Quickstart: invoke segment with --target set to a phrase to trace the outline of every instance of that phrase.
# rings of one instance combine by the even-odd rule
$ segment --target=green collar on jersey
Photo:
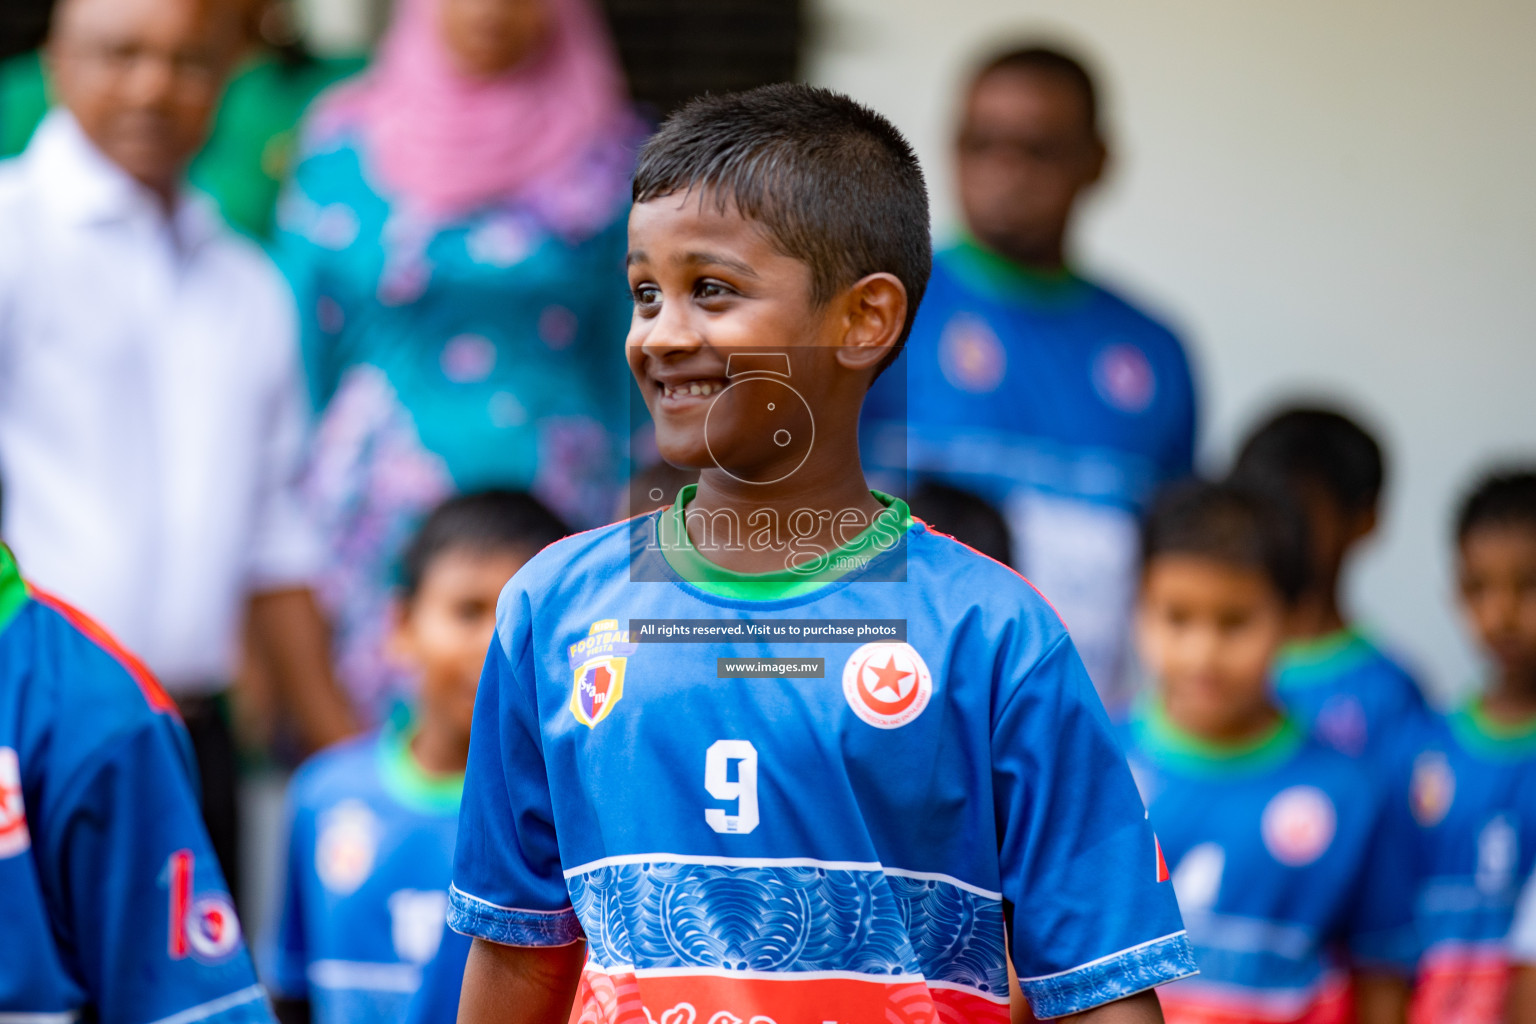
[[[1355,626],[1346,626],[1339,630],[1320,637],[1292,642],[1285,645],[1278,656],[1276,670],[1277,681],[1282,688],[1299,687],[1330,680],[1372,658],[1378,649]]]
[[[1050,272],[1026,267],[986,248],[969,234],[963,234],[947,255],[965,278],[1002,301],[1048,307],[1067,307],[1088,296],[1088,284],[1069,269]]]
[[[461,802],[464,785],[464,773],[439,775],[425,772],[409,749],[417,731],[413,725],[405,728],[387,727],[380,734],[379,749],[379,764],[385,790],[402,805],[425,814],[456,814]]]
[[[4,544],[0,544],[0,631],[4,630],[19,611],[27,599],[27,589],[13,555]]]
[[[1284,716],[1271,728],[1253,739],[1235,744],[1216,743],[1196,736],[1180,728],[1168,717],[1162,699],[1151,698],[1140,701],[1132,718],[1132,728],[1138,745],[1146,748],[1176,769],[1201,773],[1259,772],[1269,769],[1289,758],[1304,740],[1304,735],[1291,718]]]
[[[871,493],[886,509],[867,527],[846,544],[829,553],[783,570],[758,574],[741,573],[721,567],[707,559],[694,545],[686,529],[685,508],[697,493],[696,483],[682,487],[674,504],[658,517],[657,542],[669,566],[684,580],[711,595],[728,599],[770,601],[800,597],[838,580],[888,549],[911,528],[913,521],[906,502],[873,489]]]
[[[1448,721],[1455,735],[1467,748],[1494,758],[1512,758],[1523,759],[1536,754],[1536,717],[1517,724],[1501,723],[1488,715],[1483,698],[1476,697],[1448,715]]]

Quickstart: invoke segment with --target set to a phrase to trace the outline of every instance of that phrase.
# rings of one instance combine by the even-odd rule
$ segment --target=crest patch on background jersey
[[[628,631],[619,629],[617,619],[603,619],[593,623],[586,637],[569,646],[568,655],[573,671],[573,685],[570,710],[578,721],[592,729],[603,720],[622,697],[628,658],[639,646],[628,642]]]
[[[30,848],[30,836],[26,819],[18,754],[14,749],[0,746],[0,859],[16,856]]]
[[[356,891],[373,871],[382,827],[376,815],[367,805],[356,799],[347,799],[321,813],[315,853],[315,868],[320,881],[329,891],[344,896]]]
[[[973,315],[959,314],[946,325],[939,343],[940,366],[945,377],[953,386],[967,392],[982,394],[993,392],[1000,386],[1006,373],[1007,359],[1003,345],[986,321]]]
[[[1095,390],[1110,405],[1124,412],[1134,414],[1143,412],[1151,405],[1156,393],[1156,377],[1147,357],[1139,347],[1128,342],[1118,341],[1107,345],[1100,351],[1093,364],[1092,374]]]
[[[1425,751],[1416,758],[1412,772],[1410,797],[1413,816],[1422,827],[1434,827],[1444,820],[1454,800],[1456,785],[1455,775],[1443,753],[1439,751]]]
[[[903,642],[875,642],[863,645],[853,652],[844,667],[843,686],[846,700],[856,715],[867,724],[883,729],[899,728],[917,718],[929,703],[933,685],[928,666],[912,646]]]
[[[1281,863],[1291,867],[1301,867],[1316,861],[1331,845],[1336,832],[1337,818],[1333,803],[1322,790],[1310,785],[1296,785],[1283,790],[1270,800],[1263,813],[1261,821],[1262,838],[1268,851]]]

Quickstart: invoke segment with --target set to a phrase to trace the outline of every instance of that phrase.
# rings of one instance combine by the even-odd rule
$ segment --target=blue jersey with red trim
[[[1345,1022],[1351,1019],[1348,972],[1355,965],[1410,974],[1417,949],[1406,894],[1411,888],[1411,824],[1388,804],[1386,791],[1360,765],[1310,739],[1287,719],[1268,738],[1239,750],[1213,748],[1181,734],[1150,701],[1125,726],[1128,755],[1173,878],[1201,975],[1169,986],[1159,992],[1169,1024],[1249,1024],[1253,1022]]]
[[[1536,868],[1536,729],[1514,734],[1488,721],[1475,702],[1441,719],[1430,720],[1408,743],[1411,759],[1410,806],[1418,827],[1419,880],[1414,905],[1423,951],[1411,1020],[1422,1023],[1450,1021],[1460,1024],[1497,1024],[1502,1021],[1510,958],[1507,947],[1522,887]]]
[[[289,793],[289,841],[281,915],[266,973],[269,986],[278,997],[309,999],[315,1024],[401,1021],[422,977],[422,969],[436,954],[443,936],[462,779],[433,780],[420,773],[409,753],[409,735],[388,729],[381,734],[354,740],[316,755],[295,774]]]
[[[1124,699],[1126,638],[1137,573],[1139,513],[1159,485],[1192,469],[1196,416],[1194,388],[1184,348],[1173,333],[1119,296],[1073,275],[1045,276],[1027,273],[968,242],[939,253],[902,359],[876,382],[865,405],[861,436],[874,479],[899,487],[899,478],[934,479],[974,492],[999,507],[1010,525],[1016,566],[1050,596],[1067,623],[1091,676],[1112,707]]]
[[[1062,624],[1043,599],[1014,572],[913,521],[897,501],[892,512],[904,525],[891,546],[840,577],[809,586],[764,587],[760,600],[678,576],[657,543],[664,512],[566,539],[533,558],[505,588],[477,702],[451,898],[452,928],[512,946],[561,945],[585,936],[588,959],[575,1020],[629,1024],[664,1019],[855,1022],[1008,1021],[1005,928],[1025,993],[1042,1018],[1075,1013],[1186,974],[1193,969],[1170,886],[1158,883],[1155,841],[1104,713]],[[783,620],[902,620],[904,641],[752,640],[751,629]],[[708,642],[651,642],[630,627],[635,619],[697,620],[738,633]],[[791,658],[809,667],[807,678],[735,677],[719,659]]]
[[[1395,660],[1355,628],[1348,628],[1318,640],[1288,645],[1277,660],[1275,671],[1275,690],[1289,712],[1321,741],[1345,754],[1383,764],[1406,730],[1415,730],[1429,713],[1418,682]]]
[[[145,669],[80,612],[25,587],[7,550],[0,548],[0,904],[0,1018],[59,1023],[81,1018],[110,1022],[270,1022],[265,1001],[246,953],[239,924],[197,808],[190,746],[170,701]]]

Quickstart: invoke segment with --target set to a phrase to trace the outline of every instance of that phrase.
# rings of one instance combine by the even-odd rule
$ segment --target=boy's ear
[[[1356,513],[1352,518],[1348,540],[1351,545],[1358,543],[1374,533],[1379,523],[1378,509],[1373,505],[1371,508]]]
[[[887,272],[878,272],[862,278],[843,294],[846,330],[837,352],[838,363],[849,369],[872,369],[884,359],[900,337],[906,322],[908,303],[905,286],[896,276]]]

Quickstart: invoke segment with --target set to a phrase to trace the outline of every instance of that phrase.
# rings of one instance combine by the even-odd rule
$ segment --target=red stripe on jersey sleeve
[[[58,598],[28,584],[29,596],[44,606],[56,612],[95,644],[121,664],[138,686],[146,701],[154,711],[176,714],[176,704],[164,690],[144,663],[120,644],[107,630],[84,613]]]

